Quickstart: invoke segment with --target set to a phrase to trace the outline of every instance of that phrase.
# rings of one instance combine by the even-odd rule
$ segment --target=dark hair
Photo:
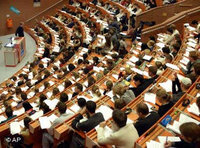
[[[180,44],[178,43],[176,43],[172,45],[175,50],[178,51],[180,50]]]
[[[157,67],[155,66],[150,66],[149,68],[149,72],[150,72],[154,75],[158,74],[157,73]]]
[[[8,106],[5,111],[5,113],[8,118],[13,116],[13,111],[11,107],[12,106]]]
[[[62,114],[66,113],[67,108],[66,104],[62,102],[58,102],[57,106],[58,108],[58,112],[59,110],[60,114]]]
[[[46,95],[42,94],[39,96],[39,102],[41,103],[45,100],[47,99]]]
[[[84,74],[88,74],[89,73],[89,69],[88,68],[84,68],[83,70]]]
[[[24,101],[26,102],[23,102],[22,106],[24,107],[25,111],[27,111],[33,108],[29,102],[28,101]]]
[[[190,23],[193,25],[198,25],[198,21],[196,20],[194,20]]]
[[[21,97],[23,101],[27,100],[27,94],[23,92],[21,93]]]
[[[97,65],[99,62],[99,58],[95,56],[96,57],[93,57],[94,64]]]
[[[148,104],[143,103],[139,103],[138,105],[137,103],[136,109],[138,113],[142,113],[143,115],[147,115],[149,113],[149,109],[147,105]]]
[[[19,86],[23,85],[24,84],[23,81],[20,81],[16,84]]]
[[[149,36],[149,39],[155,41],[156,43],[156,40],[154,36]]]
[[[72,84],[70,80],[65,80],[64,84],[66,89],[68,87],[71,85],[72,85]]]
[[[200,62],[196,62],[195,64],[194,62],[194,66],[193,64],[194,68],[195,74],[200,75]]]
[[[32,121],[30,117],[25,117],[24,120],[24,126],[27,128],[29,128],[29,123]]]
[[[44,102],[43,101],[40,105],[40,109],[42,109],[45,115],[47,113],[50,111],[51,111],[48,105]]]
[[[127,115],[125,114],[126,113],[118,109],[115,109],[112,114],[112,117],[114,121],[120,128],[125,126],[127,121]]]
[[[86,109],[91,113],[95,113],[96,107],[96,103],[93,101],[87,101],[86,104]]]
[[[78,89],[81,91],[83,91],[83,88],[82,84],[78,83],[76,83],[77,90]]]
[[[83,55],[83,60],[86,60],[88,56],[87,52],[86,54],[85,52]]]
[[[75,68],[75,66],[73,64],[69,64],[68,67],[69,71],[73,71]]]
[[[135,81],[140,81],[140,83],[142,83],[144,79],[143,75],[137,74],[133,77],[134,82]]]
[[[168,27],[167,30],[168,32],[173,33],[174,29],[172,27]]]
[[[166,55],[166,59],[170,60],[171,62],[173,59],[174,58],[170,55]]]
[[[170,51],[169,47],[166,46],[162,48],[162,52],[165,53],[169,54],[170,52]]]
[[[39,68],[44,68],[44,65],[43,64],[39,64]]]
[[[63,91],[60,95],[60,101],[64,103],[64,102],[68,101],[68,95],[64,92]]]
[[[60,92],[58,88],[56,87],[54,88],[53,89],[53,95],[55,96],[56,95]]]
[[[78,102],[79,107],[83,108],[86,104],[86,100],[84,98],[80,98],[79,97]]]
[[[95,84],[96,80],[91,76],[89,76],[88,79],[88,87],[89,87],[94,84]]]
[[[79,65],[84,62],[83,61],[82,59],[78,59],[78,65]]]
[[[114,103],[115,110],[116,109],[122,109],[125,105],[126,107],[126,103],[123,99],[119,98],[120,99],[116,99]]]

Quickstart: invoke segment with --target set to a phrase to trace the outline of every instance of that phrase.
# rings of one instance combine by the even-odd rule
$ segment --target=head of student
[[[170,94],[165,91],[167,90],[165,90],[161,88],[162,89],[157,90],[156,95],[157,98],[161,104],[164,104],[170,102],[171,98]]]
[[[181,79],[180,84],[181,82],[181,87],[182,91],[187,91],[190,87],[192,84],[192,82],[190,78],[185,77]]]
[[[86,106],[86,100],[84,98],[79,98],[78,101],[79,108],[80,107],[82,108]]]
[[[144,118],[145,116],[149,114],[149,109],[147,105],[148,104],[143,103],[139,103],[138,105],[137,103],[136,110],[136,111],[138,115],[140,118]]]
[[[78,83],[76,83],[75,92],[79,93],[83,91],[83,87],[82,84]]]
[[[150,66],[148,72],[149,76],[152,77],[156,76],[157,72],[157,67],[155,66]]]
[[[200,129],[199,125],[195,124],[197,123],[191,122],[186,122],[188,123],[183,123],[179,128],[179,129],[181,133],[181,138],[185,141],[189,143],[194,142],[200,142]]]
[[[8,106],[5,111],[6,116],[9,118],[13,116],[13,111],[11,107],[12,106]]]
[[[25,117],[24,120],[24,126],[29,129],[29,123],[32,121],[30,117]]]
[[[126,107],[126,102],[121,98],[117,99],[116,99],[114,103],[115,110],[116,109],[122,109],[125,105]]]
[[[95,113],[96,107],[96,103],[93,101],[87,101],[86,104],[86,112],[90,114],[90,115]]]
[[[66,113],[67,108],[66,104],[62,102],[58,102],[57,106],[58,108],[59,113],[62,114]]]
[[[135,85],[138,86],[143,83],[144,78],[143,77],[142,75],[138,74],[136,74],[133,78]]]
[[[190,51],[189,54],[189,59],[191,62],[195,62],[198,58],[198,53],[195,51]]]
[[[118,126],[116,127],[121,128],[125,126],[126,126],[127,118],[127,116],[124,111],[118,110],[120,109],[115,109],[112,114],[112,116],[114,123]]]
[[[68,101],[68,95],[64,92],[63,91],[60,95],[60,101],[64,103],[64,102]]]

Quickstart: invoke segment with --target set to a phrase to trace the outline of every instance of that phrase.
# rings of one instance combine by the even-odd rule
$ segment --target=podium
[[[4,56],[5,66],[8,67],[14,67],[19,63],[21,62],[24,57],[26,53],[26,51],[25,38],[23,37],[15,37],[17,38],[12,38],[10,42],[10,43],[7,44],[3,47],[5,48],[4,52]]]

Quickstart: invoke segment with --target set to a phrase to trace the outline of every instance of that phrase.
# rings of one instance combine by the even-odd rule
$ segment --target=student
[[[136,97],[141,94],[141,93],[145,90],[141,87],[144,80],[143,76],[139,74],[136,74],[133,78],[134,83],[136,87],[131,87],[128,89],[132,90],[135,95],[135,97]]]
[[[180,148],[199,148],[200,146],[200,129],[199,125],[195,124],[197,123],[189,122],[187,122],[180,125],[179,129],[181,133],[181,141],[179,142],[174,142],[174,143],[167,141],[164,146],[166,147],[164,148],[171,148],[169,147]]]
[[[69,80],[65,80],[64,84],[65,88],[65,89],[71,85],[72,85],[71,81]]]
[[[112,116],[113,120],[112,125],[113,132],[109,137],[105,137],[105,133],[104,135],[106,123],[104,122],[102,122],[97,130],[97,140],[100,145],[115,145],[115,147],[126,148],[133,148],[136,140],[139,138],[137,131],[134,126],[133,124],[126,124],[127,120],[127,115],[122,111],[117,109],[113,111]]]
[[[13,115],[13,111],[11,107],[12,106],[8,106],[5,110],[5,113],[7,117],[8,118],[0,123],[0,124],[4,123],[10,120],[15,117],[17,116],[15,115]]]
[[[104,117],[103,117],[102,113],[95,113],[96,107],[96,103],[92,101],[87,101],[86,103],[86,107],[81,110],[78,115],[72,122],[72,126],[74,129],[88,132],[89,131],[99,124],[100,122],[104,121]],[[83,115],[85,112],[88,116],[88,120],[84,121],[85,122],[80,122],[81,119],[83,119]]]
[[[151,112],[149,112],[149,110],[148,106],[144,103],[139,103],[136,107],[136,111],[139,117],[135,123],[134,124],[134,125],[138,132],[139,136],[140,136],[144,133],[160,119],[158,118],[160,118],[158,113],[153,111]]]
[[[89,87],[93,85],[94,83],[95,85],[96,80],[91,76],[89,76],[88,79],[88,86],[85,87]]]
[[[63,102],[64,103],[68,101],[68,95],[64,92],[63,91],[60,95],[60,102]]]
[[[193,66],[195,62],[200,62],[200,59],[198,57],[198,53],[195,51],[190,51],[189,54],[189,61],[186,66],[186,70],[182,68],[181,67],[181,71],[185,74],[190,74],[192,72]]]
[[[50,110],[51,112],[51,110],[48,105],[44,102],[41,103],[39,108],[42,110],[43,110],[43,114],[45,114],[49,112]]]
[[[106,88],[103,93],[105,96],[106,94],[106,93],[110,92],[112,90],[113,86],[113,85],[112,81],[108,80],[107,82],[106,80]]]
[[[115,110],[116,109],[120,109],[121,110],[124,106],[125,108],[126,104],[124,100],[120,98],[118,99],[116,99],[114,103]]]
[[[175,25],[173,24],[171,24],[167,29],[167,33],[169,34],[169,38],[168,36],[167,39],[165,41],[165,45],[168,44],[170,44],[174,38],[176,34],[179,34],[179,31],[177,30]]]
[[[33,142],[34,144],[33,138],[29,130],[29,123],[31,122],[31,118],[27,117],[25,117],[24,120],[24,127],[21,131],[21,135],[22,135],[24,141],[23,142],[24,146],[27,148],[32,148],[33,146]]]
[[[172,91],[173,97],[172,101],[175,103],[185,94],[192,84],[192,82],[190,78],[185,77],[180,80],[180,83],[179,80],[177,77],[177,74],[175,73],[172,79],[173,79],[172,82]],[[179,90],[176,90],[176,86],[178,89]]]
[[[158,100],[161,104],[161,106],[159,106],[158,113],[161,118],[168,110],[172,108],[174,104],[171,100],[171,98],[170,94],[168,94],[164,89],[160,89],[156,92],[156,96]]]
[[[57,105],[59,113],[60,114],[58,118],[54,121],[49,129],[47,129],[48,132],[43,133],[42,142],[42,147],[45,148],[50,148],[54,141],[53,136],[53,130],[56,125],[57,127],[57,125],[62,123],[68,119],[73,116],[73,114],[67,113],[66,114],[67,107],[65,103],[60,102],[59,101]]]
[[[79,98],[78,101],[78,105],[82,110],[86,105],[86,100],[83,98]]]
[[[193,66],[194,70],[193,72],[188,75],[187,75],[192,81],[193,84],[199,76],[200,74],[200,62],[195,62]]]
[[[83,87],[82,84],[78,83],[76,83],[75,90],[75,91],[72,96],[72,98],[79,94],[79,93],[83,91]]]
[[[113,89],[114,99],[117,98],[115,99],[119,98],[123,99],[125,102],[127,104],[132,101],[135,97],[134,93],[132,92],[134,91],[129,90],[128,87],[123,85],[119,83],[119,84],[116,85]],[[117,97],[118,94],[119,97]]]

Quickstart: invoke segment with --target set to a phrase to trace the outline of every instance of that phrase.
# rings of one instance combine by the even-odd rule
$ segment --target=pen
[[[168,140],[168,136],[166,136],[166,144]]]

